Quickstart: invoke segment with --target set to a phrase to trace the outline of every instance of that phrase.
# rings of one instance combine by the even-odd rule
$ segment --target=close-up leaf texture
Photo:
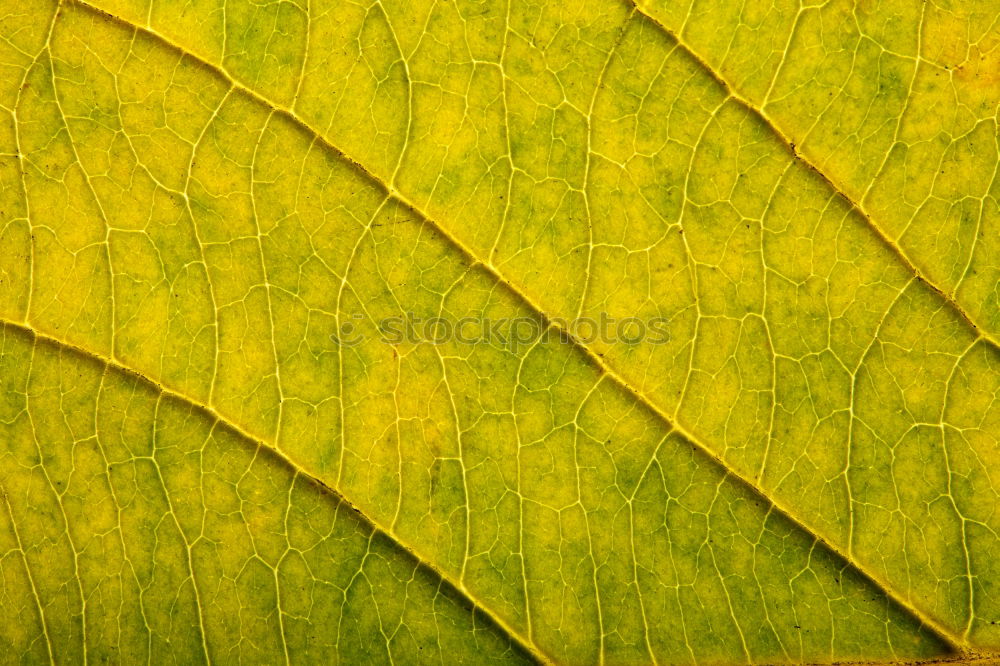
[[[0,663],[428,663],[683,664],[896,662],[1000,659],[1000,2],[993,0],[39,0],[0,1]],[[521,346],[450,339],[386,342],[379,323],[395,317],[529,321],[558,333]],[[576,335],[563,322],[606,317],[661,322],[666,336],[625,342]]]

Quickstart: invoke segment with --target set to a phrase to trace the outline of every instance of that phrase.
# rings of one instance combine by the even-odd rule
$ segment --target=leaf
[[[372,3],[94,0],[5,9],[0,20],[0,102],[8,119],[0,136],[0,336],[3,580],[4,640],[23,661],[487,661],[623,662],[872,661],[984,657],[1000,648],[998,318],[997,257],[996,8],[831,4],[807,10],[663,3],[384,2]],[[500,322],[494,339],[386,340],[385,322]],[[666,335],[619,343],[581,333],[575,321],[661,322]]]

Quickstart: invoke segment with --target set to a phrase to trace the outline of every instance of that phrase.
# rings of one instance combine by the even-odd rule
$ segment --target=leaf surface
[[[27,659],[421,661],[543,659],[564,662],[882,661],[983,654],[1000,647],[995,86],[958,79],[981,105],[934,135],[938,152],[980,179],[912,178],[909,132],[931,132],[918,85],[893,110],[861,84],[880,70],[859,56],[860,84],[805,68],[811,12],[775,9],[768,21],[722,21],[718,34],[704,36],[719,11],[598,2],[40,2],[28,10],[5,10],[0,315],[4,390],[5,607],[24,618],[6,639]],[[385,343],[378,327],[392,318],[466,316],[559,333],[522,346],[483,341]],[[562,320],[636,317],[666,321],[666,344],[601,342],[562,330]],[[765,58],[758,73],[745,22],[766,36],[792,22],[783,59]],[[835,141],[834,113],[860,115],[878,129],[862,144]],[[977,15],[970,51],[988,58],[996,25]],[[861,54],[873,28],[835,37]],[[815,110],[819,91],[836,91],[836,112]],[[356,345],[339,343],[346,329],[363,339]]]
[[[1000,103],[1000,13],[992,2],[944,3],[894,2],[832,3],[798,8],[793,3],[749,9],[730,3],[669,2],[645,0],[638,5],[686,42],[733,90],[770,119],[795,147],[857,205],[913,265],[996,342],[1000,328],[1000,294],[997,290],[998,218],[998,167],[997,110]]]

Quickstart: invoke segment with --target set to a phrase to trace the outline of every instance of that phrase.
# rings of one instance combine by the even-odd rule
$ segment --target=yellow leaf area
[[[860,0],[856,2],[801,3],[785,0],[768,3],[680,0],[639,0],[639,5],[693,50],[750,105],[760,110],[801,153],[851,199],[915,267],[996,341],[1000,336],[1000,224],[997,129],[1000,91],[1000,8],[994,0],[938,1]]]
[[[0,603],[3,661],[384,663],[542,661],[570,664],[891,661],[987,658],[1000,648],[1000,222],[997,133],[1000,8],[995,4],[832,0],[820,6],[699,1],[359,0],[0,0]],[[458,340],[385,342],[382,323],[404,317],[530,322],[559,331],[524,346]],[[617,342],[577,337],[560,322],[605,316],[665,321],[666,339]],[[347,324],[362,341],[342,344]]]

